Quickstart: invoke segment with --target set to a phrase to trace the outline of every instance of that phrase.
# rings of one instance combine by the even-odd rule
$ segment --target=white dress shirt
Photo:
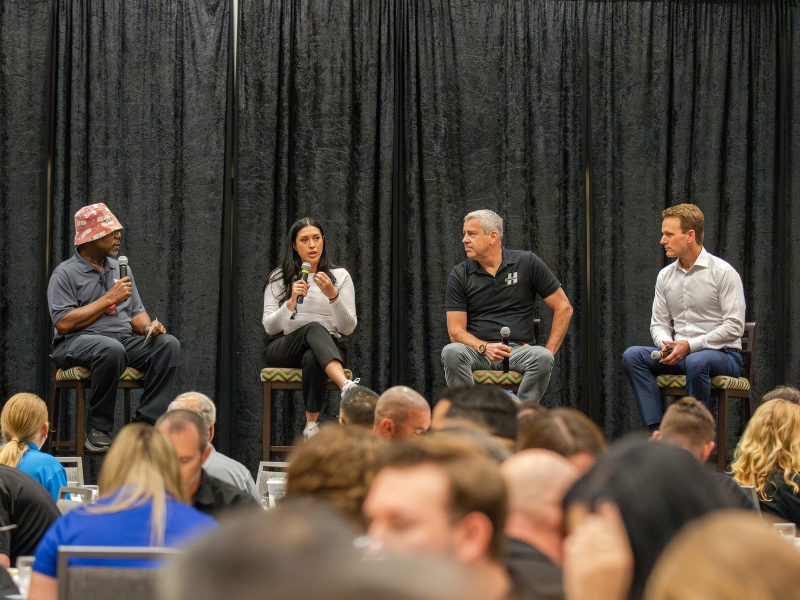
[[[696,261],[688,271],[683,268],[679,258],[659,272],[656,284],[651,323],[651,335],[656,346],[663,347],[663,341],[688,340],[691,352],[707,349],[741,349],[741,337],[744,331],[746,305],[741,278],[734,268],[727,262],[710,254],[703,248]]]
[[[267,334],[276,335],[281,332],[288,334],[312,322],[317,322],[326,327],[331,334],[337,337],[341,334],[350,336],[357,324],[354,285],[348,272],[341,267],[330,270],[336,279],[335,286],[340,294],[332,305],[314,281],[314,274],[310,274],[308,282],[310,287],[303,303],[296,306],[296,314],[289,310],[285,303],[279,306],[279,299],[283,294],[283,280],[274,281],[266,287],[264,298],[264,308],[262,318],[262,323]]]

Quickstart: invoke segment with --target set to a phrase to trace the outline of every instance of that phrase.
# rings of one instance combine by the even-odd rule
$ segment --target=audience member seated
[[[365,561],[362,554],[354,549],[352,531],[326,506],[287,498],[278,506],[262,514],[246,514],[229,520],[211,535],[201,540],[186,553],[175,558],[163,573],[163,597],[172,600],[295,600],[300,599],[355,600],[480,600],[469,587],[470,579],[460,566],[431,560],[404,561],[389,558],[379,561]]]
[[[761,512],[776,516],[780,521],[800,524],[800,406],[787,400],[778,399],[769,401],[759,407],[747,425],[736,449],[732,466],[733,477],[738,484],[754,486],[758,495]]]
[[[215,527],[214,520],[186,505],[187,497],[177,458],[167,438],[150,425],[135,423],[124,427],[116,437],[103,463],[99,478],[100,498],[97,503],[80,507],[59,518],[46,533],[36,551],[29,600],[54,600],[58,597],[57,568],[57,552],[59,546],[127,546],[132,547],[155,546],[176,547]],[[114,566],[144,566],[141,561],[117,561]]]
[[[471,422],[485,428],[499,442],[512,452],[516,449],[517,429],[517,403],[499,387],[482,385],[480,386],[462,386],[446,389],[441,398],[434,408],[432,420],[432,427],[437,430],[447,429],[443,422],[461,420]]]
[[[701,464],[705,463],[715,446],[715,439],[716,427],[714,419],[709,410],[695,398],[689,396],[681,399],[670,405],[663,417],[660,428],[653,433],[652,439],[683,449],[691,453]],[[742,509],[756,510],[752,499],[729,475],[715,470],[707,469],[707,474],[723,488],[733,495]]]
[[[578,470],[565,458],[549,450],[524,450],[509,458],[501,467],[501,473],[507,485],[509,502],[509,512],[505,530],[508,539],[507,552],[507,563],[518,597],[542,600],[563,600],[562,575],[561,571],[564,531],[563,498],[579,476]]]
[[[192,412],[181,410],[164,413],[157,421],[156,428],[167,436],[177,454],[181,473],[189,494],[192,506],[202,512],[216,518],[229,509],[262,506],[251,495],[208,474],[202,466],[212,450],[208,442],[208,432],[202,419]]]
[[[737,507],[731,496],[712,483],[705,471],[688,452],[665,444],[623,440],[598,459],[594,467],[576,482],[565,498],[567,537],[564,556],[565,593],[567,600],[606,600],[599,592],[596,569],[602,574],[604,561],[626,562],[628,556],[632,565],[621,583],[624,588],[622,598],[641,600],[648,577],[657,559],[674,536],[685,524],[716,510]]]
[[[800,404],[800,390],[792,386],[786,385],[782,385],[775,388],[763,396],[761,402],[762,404],[775,399],[781,399],[789,401],[795,404]]]
[[[577,467],[580,472],[584,473],[590,469],[599,455],[606,451],[607,443],[601,430],[592,420],[580,411],[570,408],[558,408],[549,411],[534,422],[520,438],[518,446],[520,450],[537,448],[551,450],[565,457]]]
[[[517,402],[517,447],[519,447],[519,442],[539,418],[545,416],[550,410],[539,402],[529,400]]]
[[[60,488],[67,485],[65,469],[53,456],[39,451],[46,440],[49,430],[47,405],[38,396],[28,393],[21,393],[13,396],[7,401],[0,415],[0,426],[5,443],[0,450],[0,465],[18,468],[32,477],[46,488],[53,498],[57,499]]]
[[[379,397],[377,393],[367,387],[356,384],[348,386],[347,390],[342,392],[340,404],[339,423],[342,426],[357,426],[372,429],[375,419],[375,408]]]
[[[60,513],[53,499],[44,487],[28,475],[18,469],[0,465],[0,526],[16,526],[10,530],[0,531],[0,566],[6,567],[15,566],[17,557],[22,556],[33,555],[39,542],[49,528],[59,517]]]
[[[800,586],[797,581],[800,570],[800,552],[774,534],[763,520],[754,515],[746,515],[736,511],[723,511],[701,519],[687,526],[669,545],[657,563],[648,582],[645,594],[645,600],[800,600]]]
[[[431,422],[431,412],[429,404],[420,394],[405,386],[395,386],[384,392],[379,398],[375,408],[375,416],[372,433],[394,441],[417,439],[430,429]]]
[[[210,453],[201,466],[209,475],[242,491],[251,495],[257,503],[261,500],[253,478],[247,468],[242,464],[218,452],[211,443],[215,435],[216,408],[212,400],[207,396],[201,393],[192,391],[181,394],[169,405],[167,411],[184,410],[194,413],[202,419],[203,425],[208,431],[208,445],[210,449]]]
[[[319,433],[294,449],[289,460],[287,488],[287,497],[308,496],[325,502],[334,508],[355,527],[362,531],[366,530],[362,507],[369,488],[382,463],[386,442],[361,427],[338,427],[331,425],[321,427]]]
[[[368,535],[378,545],[392,555],[449,557],[465,565],[474,577],[473,585],[477,596],[487,600],[501,600],[511,591],[511,579],[504,565],[504,531],[507,513],[506,488],[497,466],[473,444],[452,434],[434,434],[417,442],[394,445],[388,449],[386,465],[375,478],[364,505],[365,514],[369,523]]]

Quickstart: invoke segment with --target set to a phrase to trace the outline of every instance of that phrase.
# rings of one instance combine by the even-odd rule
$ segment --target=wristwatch
[[[485,355],[486,348],[487,346],[487,342],[486,344],[485,342],[480,344],[478,350],[479,354],[484,355]]]

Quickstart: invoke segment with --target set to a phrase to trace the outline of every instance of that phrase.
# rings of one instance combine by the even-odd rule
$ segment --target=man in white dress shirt
[[[703,248],[704,215],[694,204],[681,204],[664,209],[661,242],[667,256],[679,259],[660,271],[656,284],[650,330],[655,347],[630,347],[623,354],[623,365],[635,394],[644,426],[657,426],[663,417],[663,406],[656,378],[660,375],[686,375],[687,394],[707,405],[710,396],[711,378],[724,375],[738,377],[742,376],[743,358],[739,353],[745,322],[745,300],[741,278],[734,268],[723,260],[710,254]],[[661,350],[663,357],[659,360],[651,358],[652,350]]]
[[[208,430],[209,445],[212,450],[202,466],[206,473],[219,480],[229,484],[253,497],[256,501],[260,502],[261,498],[256,488],[255,483],[248,469],[242,464],[218,452],[211,444],[215,432],[216,408],[212,400],[207,396],[201,393],[192,391],[181,394],[172,401],[168,407],[167,412],[178,410],[183,410],[191,412],[199,416]]]

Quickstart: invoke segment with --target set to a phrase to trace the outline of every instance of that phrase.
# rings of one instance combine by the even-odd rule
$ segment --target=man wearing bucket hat
[[[113,429],[118,383],[127,366],[146,371],[144,388],[134,420],[153,424],[166,409],[173,396],[172,388],[180,357],[180,343],[157,321],[151,321],[141,301],[131,269],[126,277],[120,277],[120,267],[114,258],[119,252],[122,225],[103,203],[83,207],[75,215],[75,251],[73,256],[56,267],[50,279],[48,290],[49,311],[56,330],[52,358],[57,367],[64,369],[81,366],[91,369],[91,384],[85,445],[88,450],[105,451],[111,444],[110,434]]]

